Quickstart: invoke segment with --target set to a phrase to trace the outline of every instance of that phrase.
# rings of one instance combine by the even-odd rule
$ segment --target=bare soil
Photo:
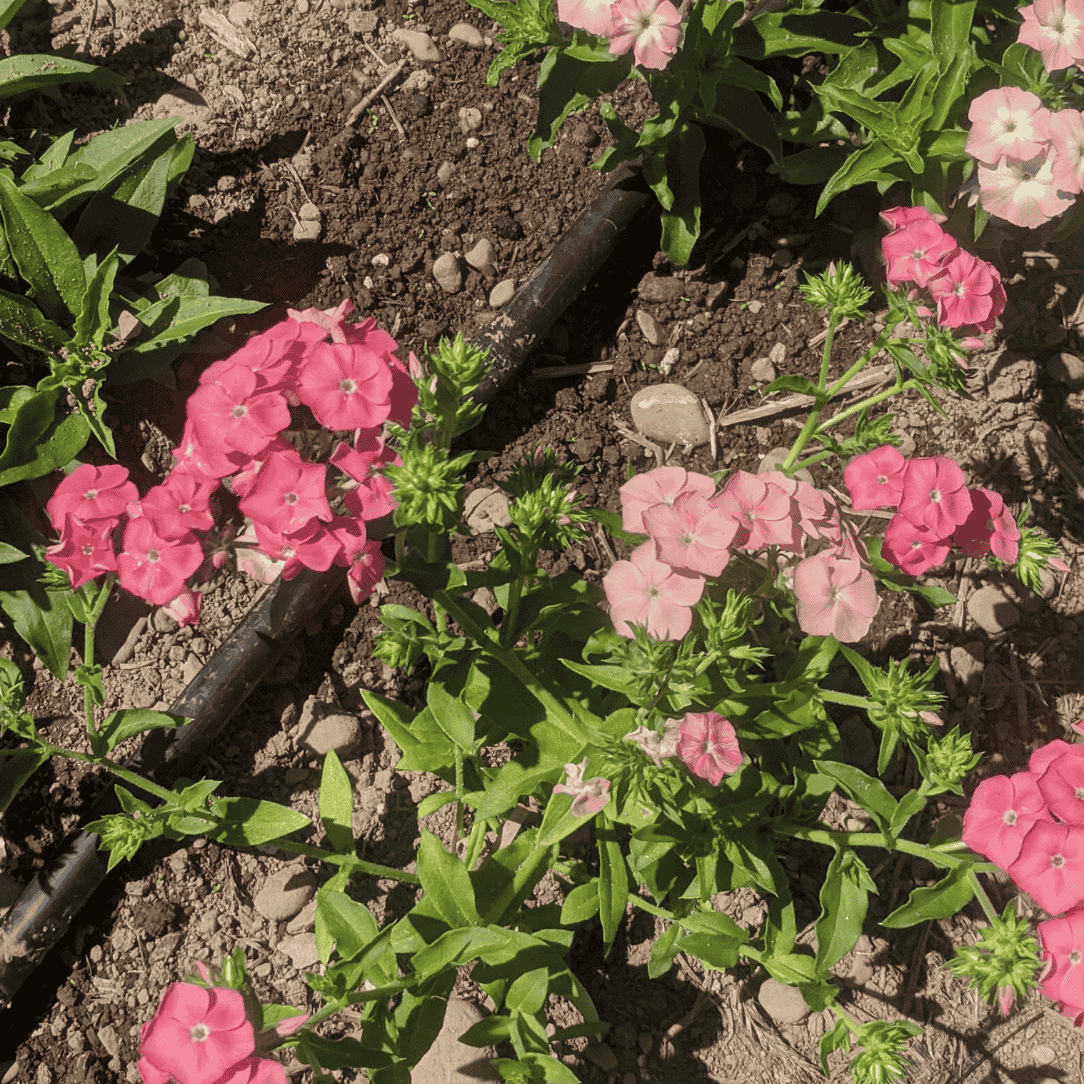
[[[9,30],[12,53],[75,46],[78,55],[123,73],[129,85],[115,97],[76,86],[14,100],[4,122],[17,143],[33,128],[87,137],[114,124],[183,112],[197,143],[195,163],[148,249],[128,271],[167,273],[192,255],[205,261],[222,294],[268,301],[264,314],[215,331],[233,345],[295,308],[334,306],[345,296],[416,353],[443,334],[474,336],[493,316],[488,293],[503,278],[523,282],[606,180],[587,167],[610,139],[594,108],[567,124],[555,147],[533,163],[524,150],[537,108],[532,63],[504,74],[496,89],[483,86],[495,27],[459,0],[368,7],[341,0],[220,7],[256,48],[243,58],[212,37],[197,5],[127,0],[91,4],[27,7]],[[725,416],[764,404],[749,375],[753,361],[773,355],[780,371],[816,376],[822,320],[799,297],[803,271],[843,257],[877,278],[877,195],[847,194],[814,220],[815,192],[782,186],[739,141],[713,136],[706,161],[705,236],[688,269],[673,268],[658,250],[658,219],[647,216],[538,348],[521,380],[492,405],[468,444],[493,452],[471,475],[471,489],[489,486],[539,443],[583,464],[583,493],[610,510],[628,473],[663,461],[699,470],[754,469],[767,451],[791,443],[803,416],[793,410],[730,426]],[[1084,254],[1072,242],[1041,251],[1041,239],[1006,232],[983,255],[999,264],[1011,301],[990,349],[977,358],[972,399],[946,401],[944,417],[915,395],[899,403],[896,430],[914,442],[910,454],[951,454],[975,483],[997,489],[1014,508],[1031,499],[1036,522],[1059,542],[1072,567],[1047,600],[1023,599],[1017,624],[992,636],[976,626],[966,606],[931,611],[908,595],[887,595],[863,648],[872,658],[940,659],[950,725],[959,722],[986,756],[974,777],[1013,770],[1082,714],[1080,546],[1084,543],[1084,399],[1048,371],[1048,358],[1084,347],[1076,306],[1084,293]],[[253,907],[261,886],[285,861],[270,848],[236,853],[198,839],[186,846],[150,846],[112,874],[5,1016],[0,1075],[37,1084],[134,1083],[137,1034],[169,981],[244,944],[262,1000],[308,1005],[296,936]],[[355,608],[344,593],[319,612],[280,668],[246,700],[198,772],[223,781],[222,793],[259,795],[315,814],[319,759],[300,744],[306,701],[361,717],[366,737],[346,767],[357,783],[354,829],[369,859],[410,868],[420,825],[447,835],[447,809],[420,823],[416,806],[439,782],[423,773],[396,773],[397,750],[362,706],[362,688],[410,700],[423,682],[371,659],[378,601]],[[584,1083],[817,1080],[816,1046],[827,1021],[816,1013],[793,1025],[776,1023],[759,1007],[754,973],[712,974],[686,962],[654,983],[645,968],[655,928],[632,912],[611,954],[602,956],[600,930],[589,927],[576,939],[571,962],[611,1027],[601,1044],[569,1043],[563,1054]],[[957,945],[977,939],[975,906],[956,918],[865,940],[838,966],[847,1010],[860,1019],[905,1016],[928,1024],[926,1042],[914,1046],[910,1079],[934,1084],[1077,1079],[1084,1065],[1082,1038],[1037,995],[1001,1023],[941,967]],[[254,600],[252,582],[223,575],[197,628],[180,630],[147,609],[119,608],[102,634],[111,707],[169,706]],[[3,867],[9,891],[33,878],[65,833],[78,826],[104,781],[58,761],[42,768],[2,819]],[[112,408],[123,459],[142,488],[150,485],[183,421],[183,400],[214,353],[191,354],[174,365],[175,389],[148,382],[116,390]],[[716,449],[648,448],[628,437],[631,395],[662,378],[696,391],[722,420]],[[52,740],[82,749],[81,694],[55,682],[9,637],[2,649],[25,669],[34,713]],[[442,252],[464,253],[483,237],[495,247],[495,274],[469,271],[455,294],[439,288],[430,269]],[[870,919],[882,917],[932,873],[901,856],[881,866]],[[619,552],[601,534],[593,545],[552,556],[552,567],[599,580]],[[410,906],[413,897],[391,884],[356,878],[351,888],[383,921]],[[346,114],[400,57],[414,85],[390,91],[353,130]],[[814,920],[824,856],[796,850],[801,922]],[[838,336],[832,372],[841,372],[875,335],[875,318]],[[965,565],[931,577],[967,597],[1000,576]],[[399,26],[431,34],[443,58],[422,64],[391,36]],[[756,927],[765,906],[749,889],[716,901],[743,926]],[[621,88],[611,100],[629,125],[652,113],[643,84]],[[322,211],[318,241],[294,242],[295,212],[309,199]],[[456,560],[475,561],[497,547],[494,535],[458,538]],[[942,801],[924,817],[917,839],[963,803]],[[480,50],[447,36],[459,22],[481,32]],[[417,603],[409,589],[393,583],[385,601]],[[813,468],[818,485],[840,485],[840,472]],[[664,378],[658,366],[675,345],[679,360]],[[560,899],[558,884],[540,884],[539,900]],[[844,1079],[845,1057],[832,1055],[832,1078]],[[563,1005],[552,1006],[558,1024],[575,1022]],[[609,367],[586,377],[576,368],[590,362]],[[457,992],[477,996],[465,975]]]

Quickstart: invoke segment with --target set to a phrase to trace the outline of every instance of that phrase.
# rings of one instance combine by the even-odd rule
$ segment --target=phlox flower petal
[[[95,466],[84,463],[60,482],[46,505],[46,510],[54,527],[59,531],[67,518],[82,523],[108,520],[115,524],[126,511],[128,503],[138,498],[138,490],[128,479],[128,469],[119,465]]]
[[[631,639],[634,635],[629,625],[634,624],[645,627],[649,635],[658,640],[681,639],[691,626],[691,609],[701,598],[705,581],[701,576],[673,569],[655,557],[655,543],[650,540],[635,548],[628,561],[619,561],[609,570],[603,580],[603,587],[611,607],[611,617],[618,633]]]
[[[794,568],[792,584],[797,603],[797,618],[802,630],[811,635],[832,636],[841,642],[852,643],[861,639],[867,632],[879,608],[880,602],[872,575],[857,562],[824,552],[800,561]]]
[[[704,497],[685,491],[677,497],[672,507],[661,503],[644,511],[644,524],[657,547],[657,558],[674,568],[710,576],[719,576],[729,561],[729,546],[738,529],[737,523],[723,510],[711,507]]]
[[[1047,124],[1050,114],[1036,94],[1011,86],[988,90],[971,101],[968,112],[972,125],[965,144],[966,151],[985,165],[994,165],[1005,157],[1027,160],[1042,154],[1048,137]]]
[[[709,498],[714,494],[716,484],[707,476],[677,467],[660,467],[635,476],[621,486],[619,491],[622,509],[622,528],[631,533],[648,533],[643,521],[643,514],[648,508],[660,503],[671,506],[681,493],[688,492]]]
[[[743,759],[734,728],[730,721],[715,712],[686,713],[680,724],[677,748],[677,755],[695,776],[705,779],[714,786],[719,786],[723,776],[737,771]]]
[[[1019,9],[1018,14],[1023,20],[1016,39],[1021,43],[1029,46],[1040,52],[1045,70],[1051,72],[1063,69],[1084,58],[1084,4],[1079,0],[1036,0],[1032,5]]]
[[[1058,915],[1070,909],[1084,898],[1084,826],[1055,824],[1052,820],[1038,820],[1028,828],[1022,842],[1019,856],[1006,870],[1015,884],[1034,898],[1038,905],[1052,915]]]
[[[911,576],[919,576],[924,572],[943,563],[951,551],[950,541],[946,538],[940,538],[933,532],[916,525],[903,515],[898,514],[888,523],[882,545],[882,557]]]
[[[891,445],[883,445],[849,461],[845,469],[845,484],[851,499],[852,509],[859,510],[882,508],[897,508],[903,491],[907,462],[898,449]]]
[[[968,556],[981,558],[991,554],[1006,563],[1015,564],[1019,547],[1020,531],[1012,515],[1004,506],[1001,494],[979,487],[970,490],[972,501],[972,510],[965,522],[959,526],[952,536],[952,541]]]
[[[1019,772],[1011,776],[992,776],[980,782],[973,793],[963,819],[962,840],[970,849],[1007,869],[1019,856],[1024,836],[1033,823],[1039,820],[1053,820],[1034,778],[1027,772]]]
[[[914,458],[908,461],[898,512],[916,526],[928,530],[938,539],[948,538],[958,526],[966,521],[972,510],[971,496],[966,487],[964,473],[955,461],[944,456]]]
[[[676,53],[683,39],[678,11],[669,0],[615,0],[611,9],[610,43],[609,50],[613,55],[622,55],[632,49],[636,64],[655,70],[662,70]]]
[[[1032,158],[1004,157],[992,167],[980,163],[977,168],[981,206],[991,214],[1020,227],[1034,229],[1053,219],[1068,209],[1074,201],[1071,195],[1060,191],[1054,176],[1054,153],[1037,152]]]

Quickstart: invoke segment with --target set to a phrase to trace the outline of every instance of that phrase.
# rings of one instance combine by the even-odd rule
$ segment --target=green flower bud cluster
[[[403,465],[385,467],[384,472],[394,485],[394,495],[398,505],[394,514],[394,522],[397,527],[416,526],[444,534],[453,531],[459,523],[463,471],[472,459],[472,452],[452,458],[447,449],[428,442],[421,432],[412,429],[406,433],[399,449]]]
[[[850,264],[837,265],[833,262],[824,272],[815,276],[807,276],[807,282],[800,287],[803,298],[816,308],[828,310],[832,318],[838,321],[850,317],[861,317],[865,306],[872,296],[872,292]]]
[[[1021,999],[1037,984],[1037,976],[1043,965],[1039,958],[1039,945],[1031,935],[1028,921],[1017,916],[1014,902],[1007,905],[1000,918],[995,917],[991,925],[982,930],[980,943],[973,946],[961,946],[957,948],[955,957],[945,965],[954,976],[968,979],[984,1000],[994,998],[1005,988],[1011,988],[1014,998]]]

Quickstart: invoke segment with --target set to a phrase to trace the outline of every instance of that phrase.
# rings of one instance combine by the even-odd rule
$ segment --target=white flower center
[[[210,1030],[206,1024],[200,1023],[193,1026],[190,1030],[190,1037],[191,1041],[201,1043],[206,1041],[210,1035]]]
[[[1013,826],[1017,822],[1018,816],[1015,810],[1010,809],[1005,812],[1002,817],[1003,823],[1009,826]]]
[[[338,386],[340,391],[347,395],[354,393],[358,389],[356,384],[352,379],[346,378],[339,382]]]
[[[284,494],[284,502],[288,505],[293,506],[298,503],[299,498],[296,492],[291,491]]]
[[[160,553],[155,549],[149,549],[147,552],[147,560],[152,563],[159,561],[160,557]]]

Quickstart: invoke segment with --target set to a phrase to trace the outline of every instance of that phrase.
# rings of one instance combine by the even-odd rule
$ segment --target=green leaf
[[[341,854],[353,855],[355,851],[352,823],[353,819],[353,784],[333,748],[327,754],[324,761],[318,798],[320,818],[332,849]]]
[[[3,0],[0,4],[0,29],[6,27],[28,0]]]
[[[598,896],[604,943],[607,950],[612,945],[628,903],[628,880],[624,857],[617,837],[614,823],[604,810],[598,816],[595,827],[599,857]]]
[[[850,1051],[851,1045],[851,1032],[843,1018],[837,1018],[834,1027],[821,1038],[819,1045],[819,1057],[822,1070],[826,1079],[830,1076],[827,1061],[828,1055],[837,1050]]]
[[[18,792],[40,766],[49,759],[49,755],[39,749],[0,750],[0,813],[4,812]]]
[[[233,846],[256,846],[282,838],[311,824],[310,819],[302,813],[273,802],[246,797],[217,798],[212,804],[213,813],[223,818],[223,823],[208,830],[205,834],[210,839]]]
[[[12,621],[16,631],[46,666],[55,679],[62,682],[69,669],[73,618],[70,610],[63,600],[61,592],[50,592],[35,584],[27,590],[0,590],[0,606]]]
[[[456,856],[450,854],[436,836],[423,829],[417,853],[417,870],[424,891],[432,900],[441,916],[454,928],[477,925],[480,921],[475,902],[474,890],[465,866]]]
[[[700,911],[694,913],[679,921],[684,932],[677,943],[678,950],[691,954],[711,966],[726,971],[735,965],[738,959],[740,946],[748,941],[748,935],[727,916],[717,912]]]
[[[676,266],[686,266],[700,233],[701,205],[699,179],[700,164],[706,145],[702,128],[695,124],[682,124],[675,132],[667,157],[669,183],[677,189],[672,205],[662,212],[661,247]]]
[[[959,865],[934,886],[913,889],[906,903],[883,919],[881,925],[890,929],[910,927],[925,921],[949,917],[956,914],[972,899],[974,893],[969,874],[973,864],[968,861],[961,861]]]
[[[109,304],[119,263],[115,246],[97,268],[87,286],[82,305],[75,322],[73,342],[77,346],[85,346],[90,343],[101,349],[106,333],[110,327]]]
[[[677,940],[683,929],[675,922],[669,925],[661,936],[652,944],[648,964],[648,976],[654,980],[668,973],[673,964],[673,961],[680,949]]]
[[[505,1003],[508,1007],[528,1015],[533,1015],[541,1010],[546,1001],[549,990],[549,972],[544,966],[522,974],[514,980],[506,996]]]
[[[588,883],[577,886],[568,895],[564,901],[561,912],[561,925],[572,926],[577,925],[592,918],[598,913],[600,907],[598,878],[593,878]]]
[[[508,1041],[511,1033],[511,1017],[507,1015],[491,1015],[485,1017],[473,1025],[459,1038],[460,1042],[466,1045],[476,1047],[485,1047]]]
[[[44,316],[38,306],[27,298],[0,289],[0,335],[29,349],[48,355],[57,353],[69,343],[69,337],[63,329]]]
[[[817,217],[835,196],[863,183],[884,181],[893,182],[898,178],[888,170],[899,161],[898,155],[881,141],[875,141],[850,153],[844,163],[824,186],[818,201],[815,213]]]
[[[20,407],[8,431],[6,444],[0,456],[0,488],[15,482],[39,478],[70,463],[85,446],[90,434],[90,427],[83,413],[57,416],[58,389],[52,388],[37,393]]]
[[[329,889],[325,885],[317,892],[317,921],[323,924],[340,958],[345,961],[353,960],[378,937],[379,932],[375,919],[365,905],[352,899],[343,892]]]
[[[58,324],[67,324],[80,311],[86,284],[81,257],[75,245],[57,220],[20,192],[9,178],[0,173],[0,209],[7,241],[21,277],[28,283],[32,296],[48,317]]]
[[[303,1030],[296,1051],[298,1058],[306,1064],[320,1067],[326,1070],[336,1070],[346,1068],[356,1068],[374,1069],[393,1065],[393,1055],[388,1052],[371,1048],[352,1038],[328,1039],[320,1036],[309,1030]],[[401,1079],[409,1082],[409,1073]]]
[[[14,547],[4,542],[0,542],[0,565],[17,563],[25,559],[27,559],[28,555]]]
[[[861,934],[868,905],[868,892],[870,887],[876,890],[865,866],[852,850],[838,847],[829,865],[819,896],[822,912],[814,924],[817,940],[816,969],[819,976],[826,977],[830,969],[852,950]]]
[[[816,771],[838,781],[848,795],[876,820],[881,830],[887,832],[897,808],[897,802],[881,781],[870,776],[855,766],[842,763],[814,759],[813,764]]]
[[[434,680],[429,683],[427,689],[427,705],[438,726],[456,745],[463,752],[472,753],[475,741],[475,720],[470,708],[462,700],[452,696],[439,681]]]
[[[126,80],[118,74],[106,68],[88,64],[54,54],[20,54],[0,60],[0,99],[27,92],[40,87],[72,82],[88,82],[102,87],[117,88],[125,85]]]

